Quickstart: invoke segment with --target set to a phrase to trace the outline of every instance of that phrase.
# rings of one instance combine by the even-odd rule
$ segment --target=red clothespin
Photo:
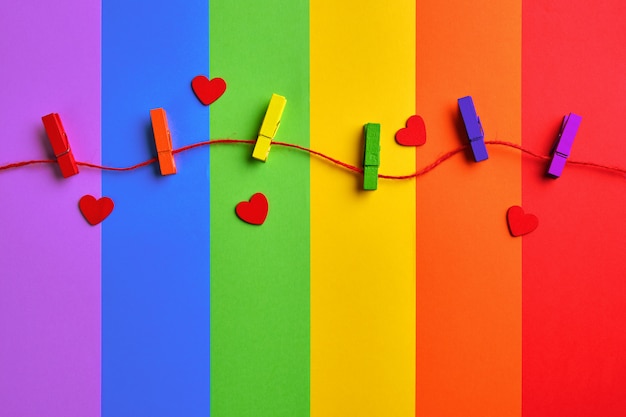
[[[62,176],[65,178],[72,176],[78,173],[79,171],[68,141],[67,135],[64,129],[60,118],[57,113],[52,113],[42,117],[42,119],[47,135],[60,168]]]
[[[154,136],[161,173],[163,175],[177,174],[173,152],[171,135],[168,126],[167,118],[165,110],[163,108],[151,109],[150,113]]]

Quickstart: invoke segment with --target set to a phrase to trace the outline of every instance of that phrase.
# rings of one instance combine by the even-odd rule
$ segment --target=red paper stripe
[[[556,180],[543,177],[548,165],[523,158],[523,203],[525,210],[539,216],[539,228],[523,239],[523,416],[547,416],[626,416],[626,284],[626,260],[623,255],[626,244],[626,182],[620,176],[566,165],[562,177]],[[523,146],[544,153],[549,152],[565,114],[573,111],[583,117],[570,157],[611,165],[624,165],[626,154],[621,127],[624,112],[623,97],[626,90],[626,30],[624,23],[626,7],[622,0],[614,0],[597,3],[567,0],[554,0],[550,2],[523,2]]]

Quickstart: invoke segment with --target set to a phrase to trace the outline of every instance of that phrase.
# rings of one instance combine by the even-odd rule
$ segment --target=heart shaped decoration
[[[109,216],[114,207],[113,201],[108,197],[104,197],[97,199],[90,195],[84,195],[79,201],[79,209],[89,224],[96,225],[100,223]]]
[[[268,211],[268,201],[264,194],[261,193],[257,193],[252,196],[248,202],[245,201],[238,203],[235,210],[238,217],[245,222],[255,225],[262,225],[267,217]]]
[[[507,220],[510,233],[515,237],[525,235],[535,230],[538,226],[538,218],[534,215],[525,213],[522,207],[518,206],[511,206],[507,212]]]
[[[226,82],[221,78],[214,78],[210,80],[205,76],[199,75],[194,77],[191,84],[195,95],[200,101],[200,102],[206,106],[210,105],[222,96],[226,89]]]
[[[426,140],[426,132],[424,120],[418,115],[413,115],[407,120],[405,129],[403,128],[396,132],[395,138],[397,143],[404,146],[420,146],[425,144]]]

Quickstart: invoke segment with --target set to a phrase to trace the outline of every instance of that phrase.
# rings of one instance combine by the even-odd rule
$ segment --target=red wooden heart
[[[241,220],[250,224],[257,225],[262,225],[267,217],[268,211],[268,201],[264,194],[260,193],[256,193],[250,198],[249,202],[244,201],[237,204],[236,209],[236,213]]]
[[[507,212],[507,221],[511,235],[515,237],[525,235],[535,230],[538,226],[538,218],[534,215],[525,213],[522,207],[518,206],[511,206]]]
[[[113,201],[109,197],[104,197],[97,199],[90,195],[84,195],[79,201],[79,209],[89,224],[96,225],[103,221],[112,211],[114,207]]]
[[[210,80],[205,76],[199,75],[192,79],[192,89],[199,100],[206,106],[208,106],[222,96],[226,89],[226,82],[221,78],[214,78]]]
[[[395,138],[397,143],[404,146],[420,146],[425,144],[426,140],[426,133],[425,124],[421,116],[417,115],[413,115],[407,120],[406,127],[401,129],[396,133]]]

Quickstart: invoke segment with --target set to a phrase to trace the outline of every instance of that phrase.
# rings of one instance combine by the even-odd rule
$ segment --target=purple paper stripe
[[[100,197],[101,173],[83,168],[78,175],[63,180],[56,165],[41,165],[0,172],[0,414],[4,416],[91,417],[100,415],[100,305],[101,235],[100,226],[88,226],[78,210],[78,200],[84,193]],[[101,78],[100,39],[101,6],[99,1],[66,0],[62,2],[44,2],[36,0],[21,0],[17,2],[4,2],[0,14],[0,111],[2,126],[0,165],[12,162],[52,157],[41,120],[42,115],[59,112],[77,160],[100,163],[100,82]]]

